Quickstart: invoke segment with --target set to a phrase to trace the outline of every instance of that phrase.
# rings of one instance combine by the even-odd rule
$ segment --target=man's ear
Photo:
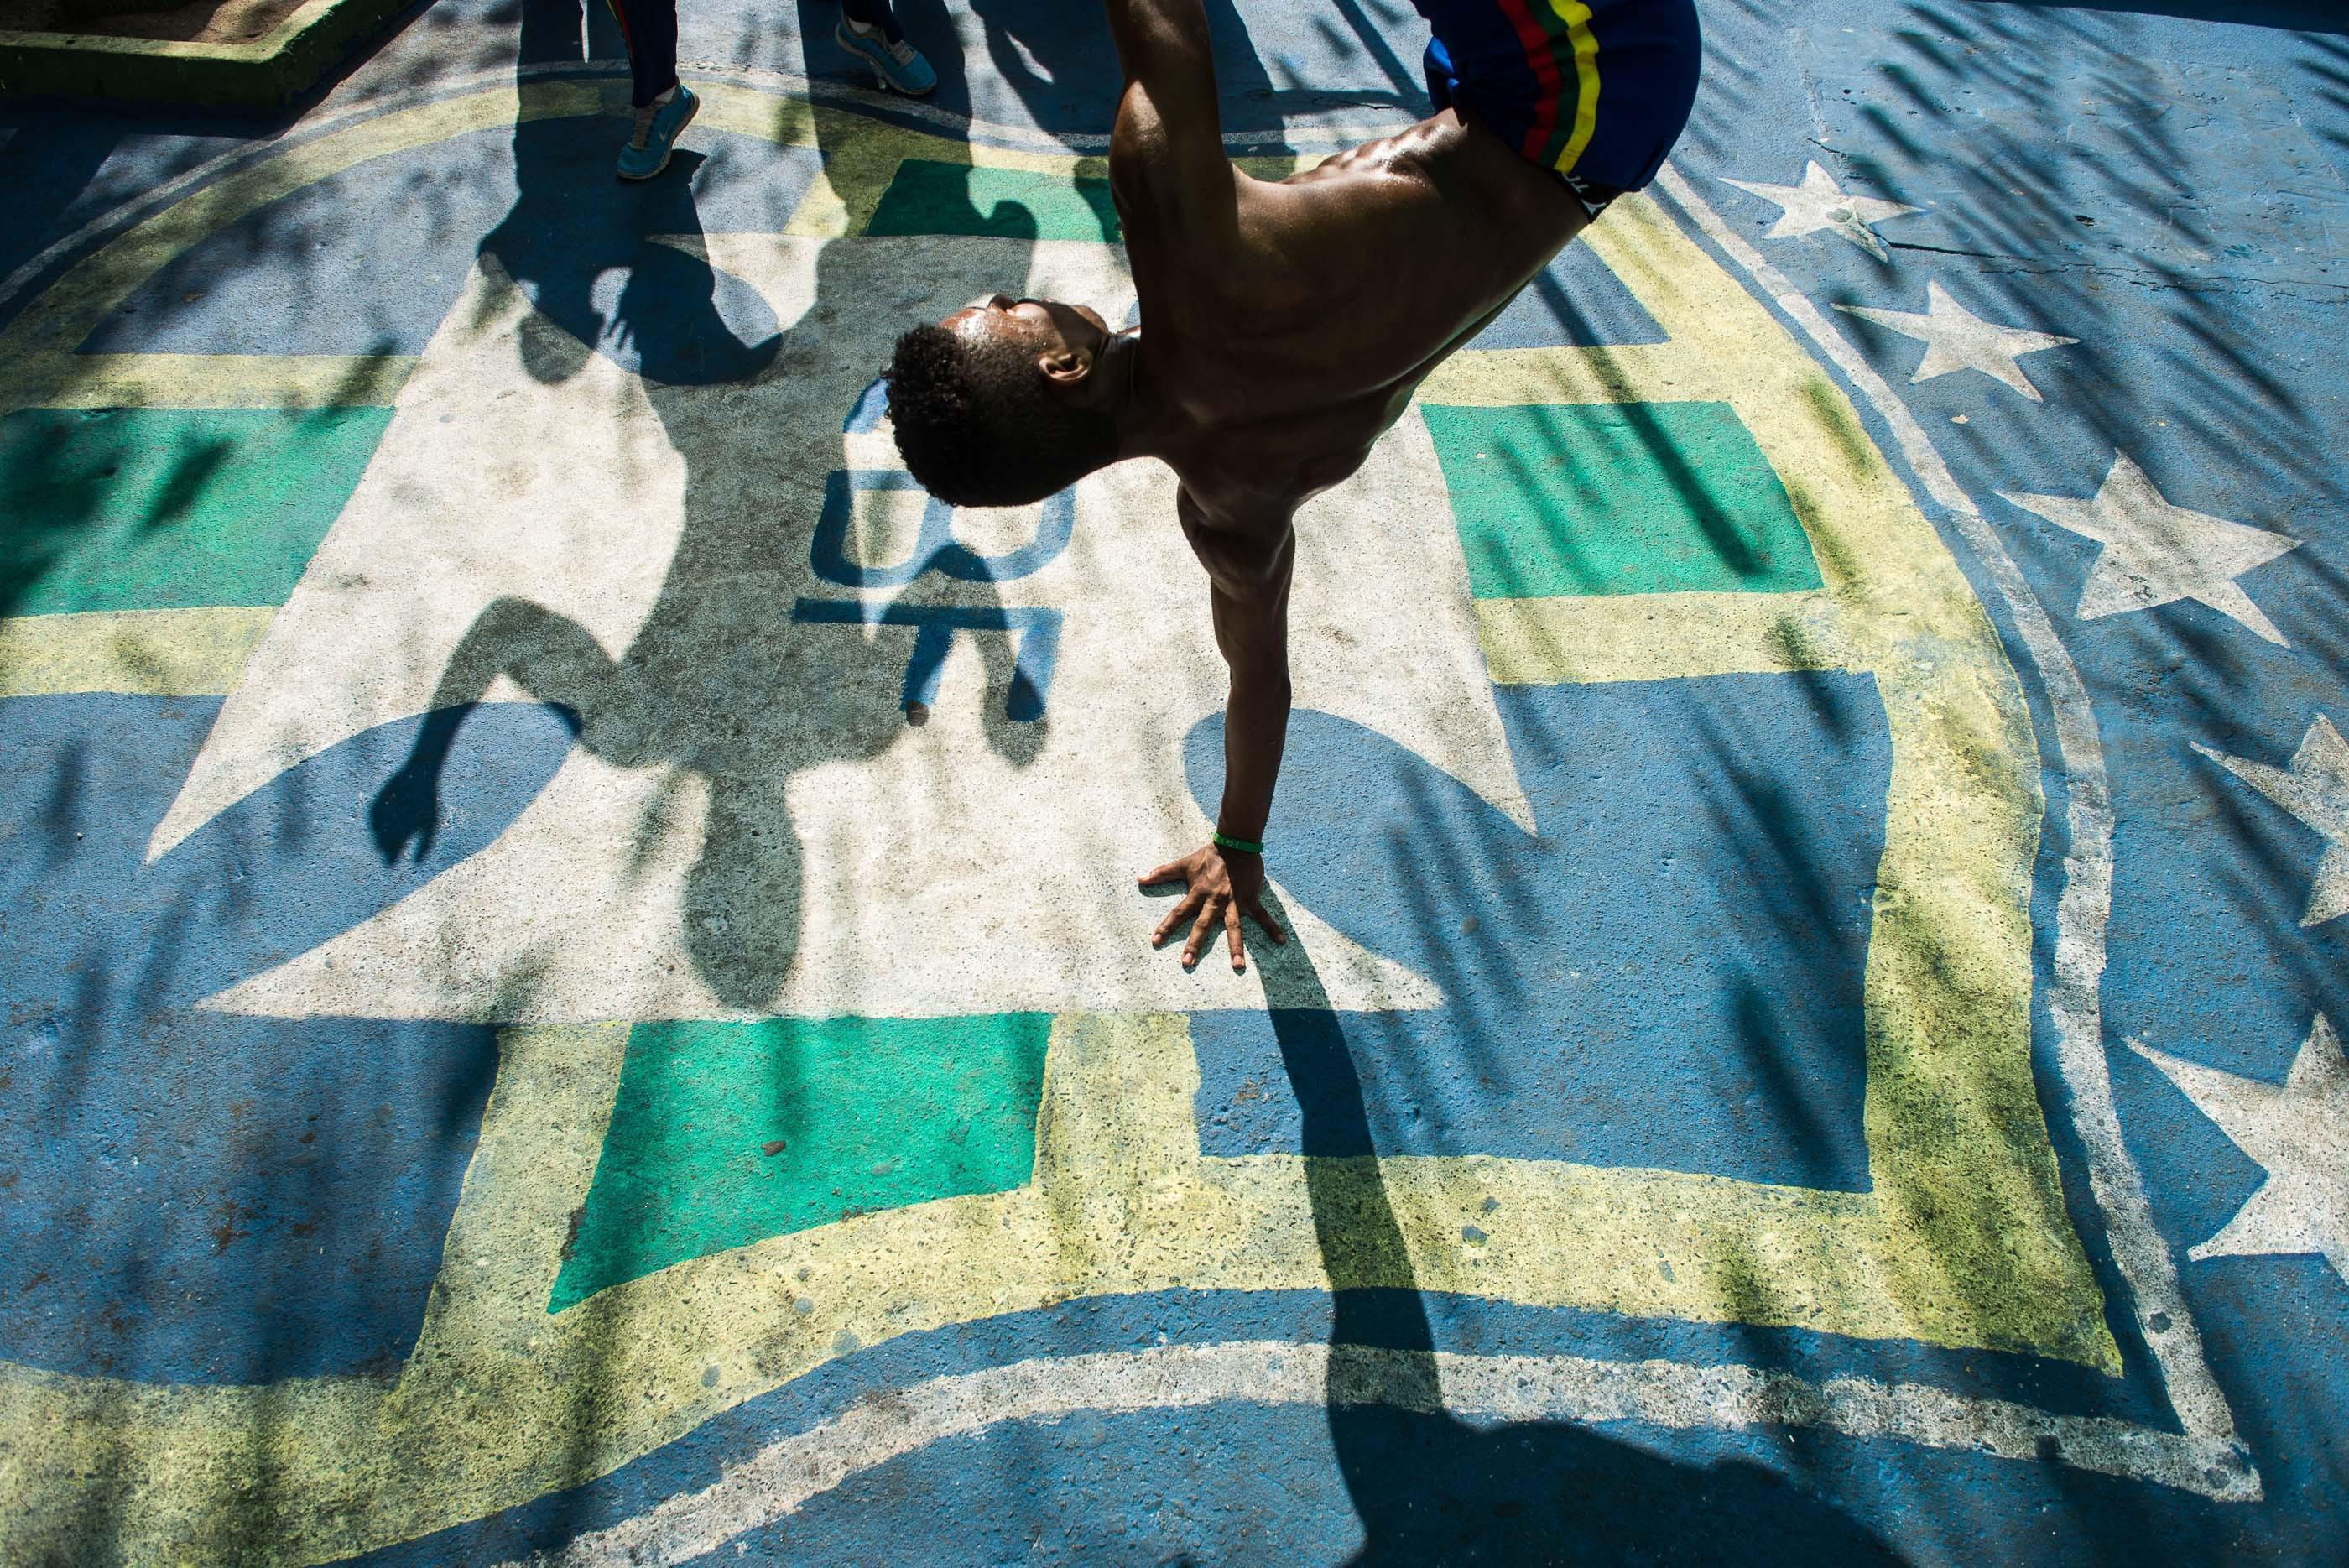
[[[1083,380],[1090,373],[1094,359],[1091,349],[1064,346],[1040,355],[1038,363],[1043,374],[1051,381],[1071,386]]]

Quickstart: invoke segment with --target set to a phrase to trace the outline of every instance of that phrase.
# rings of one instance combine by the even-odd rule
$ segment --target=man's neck
[[[1162,455],[1165,446],[1171,409],[1151,374],[1150,362],[1143,353],[1139,327],[1115,333],[1106,341],[1094,374],[1107,377],[1107,385],[1115,389],[1114,419],[1117,426],[1121,458]]]

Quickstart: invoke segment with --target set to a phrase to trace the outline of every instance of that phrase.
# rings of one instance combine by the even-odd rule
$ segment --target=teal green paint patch
[[[1017,1187],[1030,1178],[1050,1014],[1013,1013],[933,1019],[856,1019],[638,1023],[631,1030],[612,1119],[586,1200],[548,1303],[554,1313],[611,1286],[688,1259],[838,1220],[850,1214]]]
[[[946,234],[1116,243],[1122,233],[1107,181],[908,158],[900,166],[875,208],[866,233],[875,235]]]
[[[0,419],[0,616],[283,604],[360,477],[391,416],[390,409],[368,407],[307,410],[208,410],[137,408],[84,410],[27,410]]]
[[[1725,402],[1692,401],[1583,406],[1423,407],[1444,478],[1475,598],[1604,595],[1692,590],[1779,592],[1822,587],[1813,552],[1781,483],[1733,410]]]

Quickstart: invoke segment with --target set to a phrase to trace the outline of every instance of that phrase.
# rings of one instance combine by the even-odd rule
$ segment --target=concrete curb
[[[350,49],[407,7],[411,0],[307,0],[262,38],[232,44],[211,44],[51,32],[0,31],[0,94],[57,94],[191,104],[270,108],[284,105],[312,85]]]

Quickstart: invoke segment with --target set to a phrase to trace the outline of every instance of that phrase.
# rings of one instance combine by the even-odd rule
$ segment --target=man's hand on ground
[[[1246,962],[1241,933],[1242,916],[1255,919],[1278,945],[1287,943],[1286,930],[1263,909],[1261,895],[1265,878],[1261,858],[1253,855],[1226,852],[1212,843],[1138,877],[1143,888],[1178,881],[1187,884],[1185,896],[1152,933],[1153,946],[1161,945],[1186,921],[1194,922],[1180,960],[1186,968],[1193,965],[1218,926],[1225,931],[1234,971],[1245,971]]]

